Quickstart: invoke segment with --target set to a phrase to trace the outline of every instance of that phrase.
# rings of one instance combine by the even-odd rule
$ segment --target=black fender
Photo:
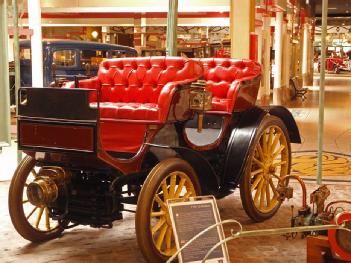
[[[186,161],[192,166],[196,173],[198,177],[202,192],[202,195],[213,195],[217,193],[219,188],[220,181],[218,176],[215,172],[213,168],[207,160],[198,152],[186,147],[178,147],[150,144],[149,151],[153,153],[159,161],[169,158],[173,157],[177,157],[182,159]]]
[[[244,172],[246,161],[252,148],[252,144],[259,126],[264,117],[268,114],[274,115],[282,120],[288,129],[290,141],[294,143],[300,143],[301,140],[298,128],[292,114],[285,108],[281,106],[261,107],[254,107],[238,114],[236,124],[232,130],[230,136],[227,147],[225,166],[221,184],[225,188],[231,189],[236,187],[239,183],[242,175]]]
[[[301,143],[301,139],[298,127],[295,120],[290,111],[286,108],[282,106],[270,106],[268,107],[264,107],[265,111],[266,111],[270,114],[275,116],[281,119],[284,123],[287,128],[289,135],[290,141],[293,143]]]

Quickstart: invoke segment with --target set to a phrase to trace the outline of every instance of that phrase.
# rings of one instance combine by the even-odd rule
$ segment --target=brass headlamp
[[[209,110],[211,109],[212,101],[212,94],[211,92],[207,90],[207,85],[205,80],[196,80],[198,81],[192,83],[191,85],[190,98],[190,109],[195,111],[198,115],[198,132],[202,132],[204,112]]]

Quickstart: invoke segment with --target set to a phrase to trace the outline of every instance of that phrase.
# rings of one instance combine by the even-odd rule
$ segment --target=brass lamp
[[[195,111],[198,115],[198,127],[197,129],[200,134],[201,131],[202,133],[204,112],[210,110],[211,108],[212,98],[212,94],[211,92],[207,90],[207,85],[205,80],[196,80],[198,81],[192,83],[191,85],[190,98],[190,109]]]

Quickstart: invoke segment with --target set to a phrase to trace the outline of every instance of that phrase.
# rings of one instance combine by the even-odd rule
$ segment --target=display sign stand
[[[185,199],[178,199],[168,200],[168,204],[177,250],[179,250],[191,239],[205,229],[218,223],[221,221],[215,198],[212,196],[207,196],[203,197],[196,197]],[[195,240],[187,247],[183,249],[181,253],[178,254],[179,263],[200,263],[211,248],[225,238],[222,225],[218,225],[218,226],[210,230],[200,237]],[[209,263],[230,263],[226,244],[224,243],[215,250],[206,261]]]

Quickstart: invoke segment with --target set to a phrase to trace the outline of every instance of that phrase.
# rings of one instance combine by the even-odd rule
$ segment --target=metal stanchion
[[[169,56],[176,56],[177,54],[177,26],[178,6],[178,0],[169,0],[169,8],[167,18],[167,28],[166,49],[166,55]]]
[[[7,16],[8,18],[7,9],[7,0],[0,0],[0,16],[1,14],[0,23],[0,44],[1,48],[0,53],[0,75],[1,73],[0,82],[0,143],[0,148],[2,147],[9,146],[11,142],[10,131],[10,108],[9,79],[8,48],[8,31]]]
[[[18,19],[18,5],[17,0],[12,0],[13,14],[12,12],[13,20],[13,35],[14,33],[13,39],[14,43],[14,55],[15,75],[15,88],[16,108],[16,114],[18,114],[18,92],[21,84],[20,83],[20,60],[19,55],[20,51],[19,44],[19,40]],[[17,161],[18,165],[21,162],[22,158],[22,152],[18,150],[17,151]],[[18,143],[18,138],[17,141]]]
[[[324,124],[324,112],[325,90],[325,74],[326,52],[326,44],[327,24],[328,4],[328,0],[323,0],[322,7],[322,28],[321,51],[321,61],[320,78],[319,101],[319,111],[318,134],[318,148],[317,171],[317,183],[322,185],[322,166],[323,146]]]

